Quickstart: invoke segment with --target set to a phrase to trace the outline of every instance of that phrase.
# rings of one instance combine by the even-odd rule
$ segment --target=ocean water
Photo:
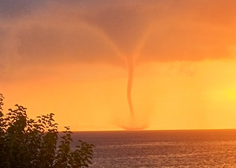
[[[197,167],[204,168],[222,168],[220,167],[229,168],[236,168],[236,130],[181,130],[176,131],[118,131],[96,132],[74,132],[73,136],[73,140],[80,139],[95,145],[93,163],[92,168],[165,168],[180,167],[193,168]]]

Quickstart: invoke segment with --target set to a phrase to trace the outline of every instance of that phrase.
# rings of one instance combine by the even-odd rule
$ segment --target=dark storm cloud
[[[1,29],[0,27],[0,71],[4,73],[5,70],[8,65],[8,60],[9,54],[8,56],[8,51],[7,47],[8,47],[7,41],[8,37],[8,33],[10,33],[5,29]]]
[[[137,45],[137,43],[147,30],[148,28],[148,20],[146,16],[142,13],[138,11],[135,9],[115,7],[111,7],[113,8],[107,8],[101,11],[94,12],[92,15],[88,15],[85,19],[91,25],[96,27],[102,31],[115,43],[121,52],[128,56],[132,53],[134,49]]]
[[[4,47],[4,43],[2,42],[4,42],[6,38],[6,35],[5,31],[0,29],[0,37],[1,41],[0,46],[0,55],[3,55]]]
[[[12,19],[16,19],[21,17],[25,15],[29,15],[33,13],[34,13],[34,11],[38,9],[45,4],[45,0],[1,0],[0,3],[0,18],[6,20],[4,21],[9,21]]]
[[[17,64],[17,61],[21,61],[22,66],[25,64],[35,64],[71,62],[99,62],[114,63],[120,60],[116,55],[123,54],[127,57],[133,54],[134,50],[140,50],[139,61],[196,61],[206,59],[218,59],[232,56],[228,48],[235,45],[235,30],[236,2],[232,0],[223,1],[219,0],[215,0],[213,4],[211,0],[195,0],[189,1],[185,0],[173,1],[137,1],[79,0],[58,1],[54,0],[44,1],[36,0],[2,0],[0,3],[0,29],[7,29],[9,33],[0,32],[1,39],[0,50],[0,58],[6,57],[5,52],[11,64]],[[18,57],[19,59],[11,59],[11,57]],[[140,41],[144,41],[142,45],[139,45]],[[14,22],[8,22],[14,18]],[[8,44],[12,46],[7,48]]]
[[[20,44],[18,48],[18,52],[22,57],[24,62],[32,63],[36,63],[51,64],[63,62],[65,63],[74,62],[99,62],[108,61],[112,62],[114,60],[109,59],[116,54],[110,47],[110,46],[103,41],[95,34],[88,31],[84,29],[77,29],[73,31],[68,31],[63,29],[47,28],[38,27],[34,27],[26,31],[28,32],[24,31],[18,35],[19,40]]]

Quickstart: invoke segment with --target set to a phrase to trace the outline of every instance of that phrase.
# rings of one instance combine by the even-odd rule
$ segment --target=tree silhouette
[[[57,145],[58,141],[58,125],[53,118],[54,114],[52,113],[45,115],[37,116],[37,119],[31,119],[27,117],[26,108],[17,104],[15,109],[9,109],[5,116],[3,113],[3,102],[4,98],[2,94],[0,94],[0,167],[9,168],[78,168],[89,167],[92,161],[93,151],[94,145],[79,140],[77,145],[73,151],[69,143],[73,141],[71,137],[72,132],[70,131],[69,127],[65,127],[65,130],[62,137],[59,145]]]

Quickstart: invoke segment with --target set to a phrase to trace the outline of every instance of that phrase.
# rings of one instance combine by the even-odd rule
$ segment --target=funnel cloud
[[[131,119],[130,126],[125,126],[125,128],[132,127],[132,129],[136,128],[135,123],[135,114],[132,101],[132,89],[134,73],[134,60],[133,56],[136,49],[137,50],[141,50],[143,46],[138,45],[142,40],[148,29],[148,20],[143,12],[139,12],[136,8],[132,8],[128,7],[126,8],[118,6],[113,7],[105,8],[105,9],[97,11],[93,14],[89,13],[90,15],[86,16],[85,14],[84,18],[87,23],[93,27],[95,27],[99,30],[104,33],[115,47],[117,54],[127,62],[128,77],[127,84],[127,98]],[[139,53],[136,51],[135,55],[138,56]]]
[[[129,106],[130,113],[132,121],[136,120],[135,119],[135,117],[132,101],[132,91],[133,77],[134,69],[133,65],[133,61],[130,57],[130,59],[128,59],[128,75],[127,90],[127,98]]]

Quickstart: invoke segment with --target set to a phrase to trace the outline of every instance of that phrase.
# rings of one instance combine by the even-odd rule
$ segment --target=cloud
[[[142,37],[146,32],[148,28],[148,19],[143,12],[138,11],[134,8],[124,7],[114,6],[116,7],[111,7],[91,13],[84,17],[82,18],[87,22],[101,31],[110,38],[110,39],[117,47],[120,52],[125,55],[128,56],[132,54],[134,49],[136,48],[137,44]]]
[[[20,43],[18,50],[19,55],[21,56],[23,61],[27,62],[28,64],[33,63],[51,64],[77,62],[109,62],[113,62],[117,59],[116,55],[110,46],[105,42],[97,35],[84,29],[79,28],[69,31],[65,29],[43,28],[41,27],[32,27],[27,32],[25,31],[19,34],[18,38]]]
[[[166,29],[159,29],[158,32],[153,32],[150,36],[142,50],[140,58],[149,61],[184,61],[198,61],[206,59],[215,59],[228,58],[232,56],[228,48],[236,44],[235,38],[235,34],[233,30],[228,30],[228,28],[224,28],[220,27],[210,28],[204,25],[199,26],[192,22],[182,25],[180,24],[172,25],[166,25]]]
[[[13,65],[20,65],[17,67],[32,65],[74,63],[102,63],[122,65],[122,60],[118,56],[128,57],[137,54],[139,63],[154,61],[198,61],[206,59],[213,59],[230,58],[232,56],[228,48],[235,45],[236,35],[235,30],[236,2],[232,0],[225,1],[221,0],[215,0],[213,4],[211,0],[203,0],[155,1],[151,0],[145,1],[116,1],[100,0],[96,1],[84,0],[76,1],[72,0],[66,1],[39,1],[28,0],[14,1],[4,0],[0,2],[0,35],[1,39],[0,48],[0,57],[2,61],[0,64],[5,64],[7,59],[11,67],[17,68]]]
[[[6,35],[5,31],[0,29],[0,38],[2,42],[4,42],[6,38]],[[0,55],[3,55],[4,47],[3,43],[1,44],[0,45]]]
[[[0,17],[2,20],[9,21],[16,20],[20,18],[25,16],[26,15],[31,15],[35,10],[40,8],[40,7],[44,6],[45,2],[44,0],[1,0],[0,3]]]

